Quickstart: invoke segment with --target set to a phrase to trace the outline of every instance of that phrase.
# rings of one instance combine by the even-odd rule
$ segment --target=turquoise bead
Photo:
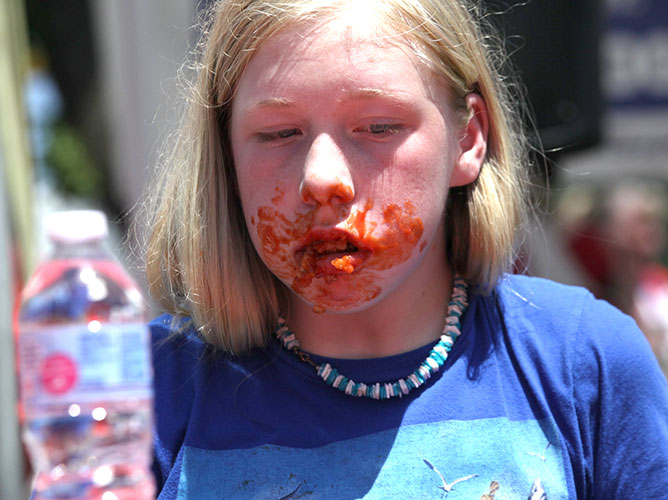
[[[438,353],[436,352],[431,352],[429,356],[433,359],[441,366],[444,364],[445,360],[445,358]]]
[[[338,371],[334,368],[332,368],[331,372],[326,381],[327,384],[332,386],[334,381],[338,375]]]
[[[420,370],[416,370],[414,373],[414,374],[419,381],[421,385],[422,384],[426,381],[425,380],[419,371]]]

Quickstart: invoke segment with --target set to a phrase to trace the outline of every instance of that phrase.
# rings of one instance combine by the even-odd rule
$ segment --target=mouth
[[[308,234],[295,254],[298,267],[298,280],[301,286],[309,285],[313,278],[322,278],[328,283],[336,281],[340,275],[350,274],[359,269],[370,254],[370,250],[345,231],[337,230],[333,231],[313,231]]]

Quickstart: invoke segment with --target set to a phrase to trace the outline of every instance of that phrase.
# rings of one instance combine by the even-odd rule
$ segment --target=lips
[[[361,242],[351,234],[343,230],[334,229],[330,230],[312,230],[302,239],[301,244],[295,254],[298,267],[298,275],[300,284],[304,286],[310,283],[313,278],[323,277],[327,283],[337,280],[340,274],[351,274],[362,265],[370,253],[369,249]]]

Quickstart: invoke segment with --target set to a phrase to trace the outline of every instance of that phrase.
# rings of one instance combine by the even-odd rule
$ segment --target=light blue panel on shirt
[[[568,498],[561,447],[556,434],[537,421],[511,421],[505,418],[467,421],[449,421],[408,426],[309,449],[270,445],[250,449],[213,451],[187,447],[184,451],[178,499],[295,499],[302,498],[347,500],[356,499],[480,499],[482,495],[494,493],[494,500],[519,499],[564,500]]]

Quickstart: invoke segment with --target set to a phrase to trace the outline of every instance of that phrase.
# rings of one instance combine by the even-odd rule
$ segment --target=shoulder
[[[174,421],[174,415],[184,416],[185,410],[189,407],[201,381],[202,375],[202,362],[206,357],[209,349],[206,344],[201,338],[190,320],[186,318],[179,318],[166,314],[156,318],[149,323],[149,327],[151,334],[154,377],[155,404],[159,424],[161,419],[167,422]],[[166,414],[171,417],[165,419]]]
[[[243,355],[238,356],[225,352],[209,343],[204,339],[194,322],[189,318],[178,318],[167,314],[158,317],[149,323],[151,334],[154,375],[155,403],[159,421],[162,413],[165,423],[171,419],[170,415],[178,414],[180,418],[186,418],[186,411],[196,399],[209,399],[215,392],[215,398],[222,400],[228,398],[234,388],[250,373],[265,365],[273,356],[269,349],[259,348]]]
[[[549,380],[563,390],[563,396],[572,399],[577,411],[587,412],[601,404],[606,397],[615,398],[617,402],[644,396],[646,402],[653,400],[665,405],[666,382],[647,340],[633,319],[605,301],[597,299],[586,289],[559,284],[545,279],[520,276],[506,276],[496,289],[497,302],[508,342],[526,370],[535,372],[537,380]]]
[[[154,377],[154,385],[157,405],[167,405],[174,403],[179,411],[183,410],[183,403],[199,391],[201,387],[206,386],[206,379],[211,377],[211,372],[214,366],[218,366],[218,362],[227,360],[225,354],[204,340],[193,321],[189,318],[179,318],[165,314],[156,318],[149,323],[149,327],[151,334]],[[164,395],[166,403],[161,400]]]
[[[564,318],[564,311],[577,311],[582,309],[584,303],[595,300],[593,296],[587,289],[579,287],[566,285],[542,278],[519,275],[506,275],[501,278],[496,290],[502,306],[511,314],[515,312],[534,315],[538,317],[542,316],[548,319],[554,316]]]
[[[507,275],[502,278],[495,290],[505,321],[516,327],[532,330],[539,328],[543,335],[550,334],[557,335],[562,343],[569,336],[573,336],[572,341],[582,342],[584,337],[596,338],[601,336],[598,332],[609,332],[621,329],[633,330],[631,336],[642,342],[642,335],[636,326],[634,320],[606,302],[595,298],[589,291],[584,288],[560,284],[546,279],[516,275]],[[607,333],[605,337],[612,339]]]
[[[511,336],[518,335],[523,343],[542,345],[550,359],[558,359],[577,369],[574,373],[576,377],[588,371],[592,374],[604,374],[615,377],[622,373],[633,373],[644,371],[653,375],[656,362],[647,341],[633,319],[605,301],[596,299],[587,289],[560,284],[545,279],[514,275],[504,277],[497,287],[496,292],[504,323]]]
[[[166,481],[177,460],[177,455],[184,442],[186,433],[195,412],[195,403],[202,390],[207,387],[205,362],[209,349],[189,319],[179,319],[166,314],[153,319],[148,325],[151,333],[154,379],[153,385],[154,393],[155,426],[154,433],[154,471],[160,487]]]
[[[173,406],[175,410],[191,397],[199,369],[198,365],[206,350],[205,343],[197,337],[197,332],[186,319],[177,319],[170,315],[165,314],[154,319],[148,325],[151,333],[155,396],[157,410],[164,412],[165,408]]]
[[[174,378],[181,378],[187,374],[189,379],[198,371],[200,362],[207,357],[207,353],[211,351],[211,347],[202,339],[192,321],[188,318],[176,318],[168,313],[156,318],[149,323],[152,345],[153,364],[157,383],[166,382]]]
[[[632,374],[640,379],[651,377],[661,380],[662,376],[647,341],[633,319],[605,301],[597,299],[586,289],[556,283],[546,279],[510,275],[503,278],[495,290],[504,325],[508,331],[509,338],[529,346],[535,345],[549,363],[560,361],[568,365],[573,372],[574,382],[583,377],[593,378],[604,377],[609,381]]]
[[[648,343],[633,319],[604,301],[597,299],[585,289],[558,284],[544,279],[508,275],[500,282],[495,291],[507,340],[529,377],[552,395],[554,412],[573,416],[563,418],[569,422],[572,449],[583,458],[584,467],[580,484],[597,492],[595,498],[617,498],[620,491],[632,492],[642,484],[657,492],[668,485],[668,386]],[[663,478],[658,484],[654,478],[657,474]],[[637,497],[633,494],[624,498]]]
[[[148,325],[151,332],[151,336],[153,344],[162,345],[167,343],[176,341],[180,344],[190,343],[195,345],[200,344],[204,344],[203,340],[200,338],[194,325],[191,319],[186,317],[178,318],[170,314],[163,314],[150,321]]]

